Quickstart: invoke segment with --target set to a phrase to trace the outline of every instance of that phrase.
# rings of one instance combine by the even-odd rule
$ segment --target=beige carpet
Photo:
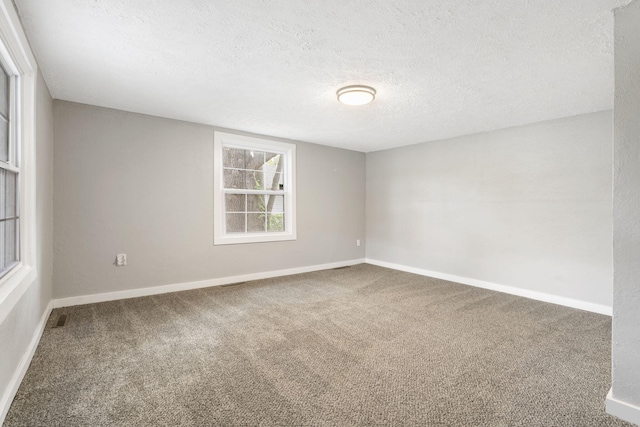
[[[345,269],[325,271],[219,287],[55,310],[5,422],[5,426],[235,426],[370,426],[628,426],[604,412],[604,400],[610,385],[610,318],[586,312],[363,264]],[[60,313],[70,315],[64,328],[52,328]]]

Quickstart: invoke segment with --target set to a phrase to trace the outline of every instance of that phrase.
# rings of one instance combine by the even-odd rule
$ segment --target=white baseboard
[[[31,341],[6,389],[4,394],[0,400],[0,426],[3,423],[15,396],[31,362],[49,317],[53,308],[53,301],[50,301],[46,308],[32,337]]]
[[[366,262],[370,264],[402,271],[449,281],[486,289],[505,293],[574,308],[596,313],[611,316],[612,314],[612,307],[608,306],[565,297],[498,284],[465,277],[459,276],[412,267],[367,258]]]
[[[297,274],[348,266],[364,263],[364,259],[350,260],[318,265],[309,266],[266,272],[256,273],[190,282],[152,287],[89,295],[57,299],[53,300],[54,308],[64,307],[102,302],[146,296],[188,290],[217,286],[233,283],[263,279]]]
[[[610,389],[606,398],[606,412],[625,421],[638,425],[640,425],[640,407],[621,401],[613,397],[612,389]]]

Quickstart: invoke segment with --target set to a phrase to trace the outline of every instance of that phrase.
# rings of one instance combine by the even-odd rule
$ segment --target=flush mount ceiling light
[[[376,92],[372,87],[359,85],[354,85],[341,88],[337,92],[337,97],[340,102],[347,105],[352,105],[356,106],[368,104],[374,100]]]

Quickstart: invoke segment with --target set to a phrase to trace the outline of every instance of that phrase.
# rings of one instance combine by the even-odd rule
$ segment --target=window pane
[[[5,258],[5,254],[6,252],[4,242],[5,242],[5,238],[6,232],[5,234],[6,225],[5,221],[0,221],[0,272],[4,272],[6,268]]]
[[[261,170],[265,162],[265,154],[263,151],[251,150],[245,150],[245,159],[246,169],[253,170]]]
[[[267,188],[273,190],[277,190],[282,179],[282,166],[280,163],[282,159],[282,155],[275,153],[266,153],[266,158],[268,159],[265,164],[263,169],[265,174],[264,180]]]
[[[247,224],[248,232],[266,232],[266,218],[265,214],[261,213],[247,213]]]
[[[235,194],[227,194],[225,196],[226,212],[245,212],[246,200],[246,195],[240,194],[241,195]]]
[[[225,169],[223,173],[224,173],[224,188],[233,189],[245,189],[245,171],[241,170]]]
[[[5,225],[5,268],[13,263],[17,261],[16,244],[16,219],[3,221]]]
[[[274,171],[275,171],[281,158],[281,154],[277,153],[273,153],[267,152],[265,154],[265,161],[266,159],[265,166],[266,168],[270,168]]]
[[[265,201],[266,197],[265,195],[248,195],[247,206],[247,212],[256,212],[260,213],[265,211],[266,205]]]
[[[246,214],[242,213],[230,213],[226,215],[226,233],[245,233],[245,224]]]
[[[283,183],[282,173],[265,172],[264,175],[264,179],[267,190],[277,190],[281,189],[279,185]]]
[[[264,190],[264,175],[262,171],[246,171],[246,189],[259,190]]]
[[[0,219],[4,219],[6,217],[5,213],[6,209],[6,201],[7,197],[6,190],[6,183],[7,171],[4,169],[0,169]]]
[[[18,233],[18,225],[16,200],[17,190],[17,174],[4,169],[0,169],[0,273],[4,273],[8,268],[17,261],[19,257],[17,231]]]
[[[267,196],[267,212],[276,214],[277,213],[284,213],[284,196],[278,195],[279,196],[273,195],[269,195],[271,196]]]
[[[225,147],[223,150],[223,167],[228,168],[234,168],[245,169],[245,150]]]
[[[284,214],[269,214],[268,217],[268,231],[274,231],[272,232],[280,231],[284,231]]]
[[[10,78],[1,66],[0,69],[0,115],[7,119],[9,118],[10,87],[9,89]]]
[[[6,221],[0,221],[0,245],[0,273],[4,273],[13,264],[18,261],[17,234],[16,234],[18,227],[17,228],[18,220],[8,220]]]
[[[8,162],[9,158],[9,126],[7,120],[0,116],[0,160]]]
[[[0,202],[2,203],[0,206],[0,219],[8,218],[12,218],[16,216],[16,182],[17,174],[6,170],[1,170],[0,175]]]

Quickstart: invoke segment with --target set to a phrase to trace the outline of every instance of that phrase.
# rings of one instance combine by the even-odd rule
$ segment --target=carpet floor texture
[[[57,309],[52,314],[33,359],[5,421],[5,426],[450,426],[631,426],[605,413],[604,404],[610,384],[611,318],[601,315],[361,263],[352,267],[154,296]],[[68,315],[66,326],[53,328],[62,313]]]

